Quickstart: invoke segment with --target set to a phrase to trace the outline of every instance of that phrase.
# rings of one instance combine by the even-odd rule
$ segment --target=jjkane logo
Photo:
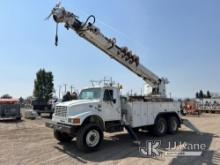
[[[163,155],[164,156],[200,156],[202,155],[202,151],[206,150],[207,148],[205,144],[192,144],[184,142],[168,142],[168,146],[163,152],[160,148],[161,144],[161,141],[159,140],[154,140],[156,141],[151,140],[147,140],[149,141],[146,141],[146,146],[140,147],[139,146],[139,151],[142,156],[147,157],[158,157]]]
[[[153,140],[149,140],[147,141],[146,142],[146,146],[144,147],[140,147],[139,150],[140,154],[144,156],[145,157],[156,157],[160,156],[159,148],[161,144],[161,141],[159,140],[151,141]]]

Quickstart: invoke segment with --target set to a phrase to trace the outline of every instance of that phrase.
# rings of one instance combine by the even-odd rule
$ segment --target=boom
[[[166,97],[166,90],[165,86],[168,82],[169,81],[165,78],[160,78],[148,69],[142,65],[139,61],[139,57],[134,54],[126,47],[119,47],[116,43],[116,39],[111,39],[107,37],[103,34],[102,33],[98,27],[94,26],[95,21],[95,17],[93,15],[89,16],[86,22],[81,22],[78,18],[77,16],[70,12],[65,10],[64,8],[59,5],[57,5],[52,11],[51,15],[52,15],[56,23],[64,23],[66,28],[74,30],[79,36],[85,39],[98,48],[104,52],[112,58],[127,68],[140,77],[148,84],[152,87],[152,95],[162,97]],[[93,23],[89,22],[90,19],[93,19]],[[56,35],[56,43],[58,39]]]

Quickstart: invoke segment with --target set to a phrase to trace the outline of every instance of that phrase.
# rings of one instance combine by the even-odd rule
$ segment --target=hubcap
[[[100,135],[98,131],[96,130],[92,130],[90,131],[89,131],[86,137],[86,142],[89,147],[94,147],[98,144],[100,139]]]

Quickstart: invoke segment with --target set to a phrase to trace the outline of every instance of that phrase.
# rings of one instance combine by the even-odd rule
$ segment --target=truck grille
[[[63,106],[56,106],[55,111],[55,116],[64,117],[66,117],[67,111],[67,107]]]

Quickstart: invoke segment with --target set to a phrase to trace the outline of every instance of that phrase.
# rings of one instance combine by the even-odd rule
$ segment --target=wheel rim
[[[165,126],[164,122],[160,122],[159,127],[158,129],[160,133],[163,133],[165,130]]]
[[[100,139],[100,135],[98,131],[96,130],[92,130],[90,131],[89,131],[86,137],[86,142],[89,147],[94,147],[99,143]]]

